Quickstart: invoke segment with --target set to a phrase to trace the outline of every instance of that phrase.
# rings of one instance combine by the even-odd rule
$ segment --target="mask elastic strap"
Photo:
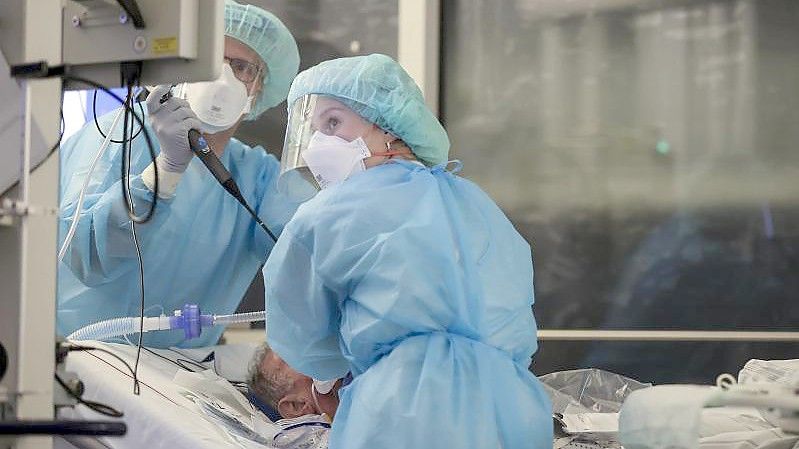
[[[253,104],[256,100],[255,96],[254,96],[250,90],[254,90],[256,85],[253,83],[250,89],[247,93],[247,103],[246,110],[242,112],[242,117],[251,113],[253,109]]]
[[[315,385],[311,384],[311,389],[312,399],[316,408],[318,413],[321,415],[322,411],[317,395],[318,394]]]
[[[312,399],[317,410],[319,414],[324,414],[321,406],[319,400],[318,395],[325,395],[325,396],[333,394],[337,402],[338,400],[339,402],[338,393],[336,392],[327,393],[327,394],[319,392],[314,384],[312,384],[311,389]]]
[[[252,90],[256,90],[257,83],[253,82],[250,88],[247,92],[248,103],[246,109],[242,114],[242,116],[246,116],[252,112],[254,107],[254,103],[258,100],[257,99],[254,94],[253,96]],[[259,71],[255,78],[257,81],[263,69],[259,67]]]

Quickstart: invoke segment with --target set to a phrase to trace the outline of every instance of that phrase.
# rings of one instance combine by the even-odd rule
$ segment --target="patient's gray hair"
[[[289,393],[293,387],[294,380],[285,375],[285,370],[277,369],[272,369],[266,370],[262,369],[263,361],[273,353],[272,349],[265,343],[256,350],[253,358],[250,362],[247,383],[249,388],[258,398],[277,411],[279,401]]]

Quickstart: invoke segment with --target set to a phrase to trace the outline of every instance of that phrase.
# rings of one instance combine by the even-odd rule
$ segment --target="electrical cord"
[[[63,111],[63,105],[60,109],[60,127],[59,136],[56,142],[48,151],[47,155],[37,164],[33,167],[31,171],[35,171],[37,169],[60,147],[61,141],[64,135],[65,131],[65,121]]]
[[[214,373],[218,375],[215,365],[211,368],[204,366],[201,361],[194,360],[187,356],[171,348],[167,349],[185,358],[178,358],[174,360],[158,353],[146,347],[142,346],[143,350],[151,354],[177,366],[182,369],[192,372],[199,372],[186,366],[184,363],[200,368],[203,371],[209,369],[213,369]],[[124,335],[123,337],[129,346],[136,346]]]
[[[237,199],[241,204],[254,219],[258,225],[262,228],[273,241],[275,243],[277,243],[277,238],[275,235],[268,227],[260,218],[257,214],[246,201],[241,197]]]
[[[116,409],[109,405],[94,401],[84,399],[71,389],[66,384],[57,373],[54,373],[54,377],[56,381],[65,391],[65,392],[79,403],[98,413],[108,417],[119,418],[123,417],[124,413]]]
[[[175,365],[184,370],[192,372],[198,372],[198,370],[193,369],[183,364],[185,363],[194,367],[200,368],[199,372],[209,369],[200,363],[196,361],[188,359],[178,358],[174,360],[160,354],[148,348],[143,347],[144,350],[154,355]]]
[[[205,359],[201,360],[196,360],[188,355],[181,352],[174,348],[169,348],[169,351],[173,352],[178,355],[184,357],[175,359],[179,362],[185,362],[193,365],[197,367],[201,367],[203,371],[209,369],[213,370],[214,374],[219,374],[216,368],[215,351],[212,351]],[[211,367],[210,368],[202,364],[205,363],[210,363]]]
[[[117,372],[132,379],[132,375],[122,370],[118,367],[107,360],[95,354],[88,352],[88,354],[95,358],[100,362],[104,363]],[[143,381],[140,381],[140,383],[153,392],[164,398],[166,400],[176,405],[179,405],[172,399],[159,390]]]
[[[189,145],[192,150],[225,190],[239,202],[273,241],[277,243],[277,237],[260,218],[248,203],[242,194],[236,182],[230,173],[215,154],[199,131],[195,129],[191,129],[188,133]]]
[[[138,116],[126,102],[108,88],[101,84],[88,79],[71,75],[65,73],[61,76],[66,80],[81,83],[101,90],[116,99],[129,112],[133,112],[133,117],[138,123],[140,127],[144,128],[143,118]],[[147,212],[143,217],[137,216],[133,210],[133,206],[128,196],[124,195],[126,211],[130,219],[135,222],[140,224],[148,222],[152,217],[155,211],[158,200],[158,195],[154,194],[152,200],[151,205]],[[143,134],[147,143],[150,157],[155,166],[156,157],[155,148],[148,131],[143,128]],[[159,185],[159,179],[157,165],[154,175],[154,191],[158,193]],[[123,172],[127,170],[124,156],[123,158]],[[123,194],[127,192],[123,181]],[[127,140],[125,135],[123,140]]]
[[[64,135],[65,131],[65,122],[63,110],[63,105],[60,109],[60,123],[59,136],[56,142],[48,151],[48,156],[54,152],[60,147],[61,141]]]
[[[58,138],[55,144],[51,147],[49,149],[46,156],[40,161],[32,167],[31,166],[30,172],[32,173],[41,167],[60,146],[65,130],[65,122],[63,114],[63,106],[60,110],[60,121],[61,125]],[[18,182],[15,182],[11,187],[18,185]]]
[[[139,330],[136,357],[133,372],[134,388],[133,392],[135,396],[140,394],[140,386],[138,380],[138,370],[142,347],[143,333],[143,328],[145,309],[145,286],[143,262],[140,245],[136,231],[136,221],[131,221],[131,232],[135,247],[139,266],[140,284],[140,311]],[[132,134],[133,123],[129,116],[129,111],[133,109],[128,107],[132,102],[133,96],[133,87],[129,79],[125,112],[123,123],[123,142],[122,147],[123,165],[122,182],[125,195],[127,200],[131,199],[130,188],[130,179],[131,151],[132,139],[128,140],[127,135],[129,126]],[[136,208],[131,201],[131,207]],[[132,211],[135,215],[135,209]],[[135,117],[135,110],[133,114]]]
[[[158,353],[142,345],[143,350],[170,363],[175,365],[182,369],[192,372],[199,372],[186,366],[184,363],[198,367],[203,371],[209,369],[209,368],[201,364],[202,362],[194,360],[187,356],[170,348],[169,350],[177,354],[187,358],[178,358],[174,360]],[[131,346],[137,346],[129,340],[126,335],[122,338]],[[217,374],[215,365],[213,368],[215,374]]]
[[[118,355],[110,351],[103,348],[76,345],[72,344],[73,345],[67,346],[68,351],[95,351],[102,352],[109,355],[113,357],[119,361],[130,371],[131,375],[135,372],[134,371],[130,364]]]
[[[97,94],[97,90],[95,89],[93,94],[92,109],[93,120],[96,128],[99,134],[106,140],[107,136],[101,128],[98,119],[96,109]],[[134,141],[141,133],[144,128],[140,126],[135,135],[134,135],[129,139]],[[110,139],[110,142],[113,143],[120,144],[125,142],[125,140],[120,140]],[[140,110],[142,117],[144,116],[144,109],[141,102],[138,102]],[[109,133],[113,132],[113,126],[112,129]]]

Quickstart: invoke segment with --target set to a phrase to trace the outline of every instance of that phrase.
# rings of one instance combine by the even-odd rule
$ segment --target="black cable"
[[[188,133],[188,138],[190,147],[193,152],[201,161],[225,190],[239,202],[250,214],[272,240],[276,243],[277,238],[246,201],[237,184],[230,173],[215,154],[199,131],[195,129],[191,129]]]
[[[32,171],[36,170],[42,163],[60,147],[61,141],[64,135],[65,131],[65,121],[63,111],[63,105],[60,109],[60,125],[59,136],[56,142],[48,151],[47,155],[40,163],[33,167]]]
[[[184,363],[192,365],[195,367],[199,367],[202,371],[210,369],[200,363],[193,360],[180,358],[174,360],[169,358],[149,349],[150,348],[143,347],[143,349],[151,354],[156,356],[169,362],[175,365],[184,370],[192,372],[199,372],[184,365]]]
[[[152,215],[153,207],[149,210],[147,216],[143,219],[136,215],[135,210],[134,201],[130,192],[130,184],[129,186],[132,145],[132,139],[127,138],[129,128],[131,136],[133,125],[131,120],[129,124],[129,116],[131,112],[134,117],[136,117],[135,111],[132,107],[132,86],[128,86],[128,91],[126,101],[126,106],[124,110],[123,130],[122,157],[121,172],[123,196],[129,216],[133,223],[143,223],[149,220]],[[153,194],[153,205],[157,198],[157,194]],[[156,165],[154,157],[151,162]],[[158,191],[157,186],[155,191]]]
[[[59,136],[56,142],[48,151],[47,155],[40,161],[30,169],[31,173],[35,171],[41,167],[60,146],[65,130],[65,122],[63,114],[63,106],[60,110],[60,115],[61,119],[60,121],[61,125],[60,129]],[[12,186],[16,186],[19,182],[15,182]]]
[[[178,366],[180,368],[185,370],[195,372],[192,370],[190,370],[179,364],[173,360],[169,358],[155,352],[148,348],[144,347],[143,348],[144,350],[149,353],[167,361]]]
[[[143,326],[145,310],[145,286],[143,262],[140,245],[136,232],[136,223],[134,220],[131,224],[131,232],[135,247],[139,266],[140,282],[140,325],[138,337],[137,349],[133,372],[134,387],[133,391],[134,395],[140,395],[140,386],[138,380],[138,371],[143,339]],[[126,108],[124,109],[123,132],[123,142],[122,147],[123,163],[122,165],[123,169],[122,180],[124,195],[129,199],[131,198],[130,189],[130,178],[131,152],[132,139],[128,140],[127,137],[129,127],[132,135],[133,123],[129,112],[133,109],[129,107],[133,98],[132,87],[129,83],[126,100]],[[136,208],[131,201],[131,207]],[[135,214],[135,208],[132,212]],[[135,117],[135,110],[133,114]]]
[[[145,302],[145,290],[143,264],[139,242],[135,230],[135,223],[132,223],[132,233],[139,263],[141,300],[140,305],[140,326],[137,345],[136,359],[134,365],[133,375],[134,379],[134,394],[138,396],[140,389],[138,379],[138,371],[141,352],[142,348],[143,328],[143,321]]]
[[[121,8],[125,11],[132,21],[136,29],[144,29],[146,25],[140,9],[136,1],[134,0],[117,0],[117,2]]]
[[[107,136],[103,131],[100,126],[98,119],[96,110],[97,90],[95,89],[93,94],[92,109],[93,120],[96,128],[99,134],[105,139]],[[134,141],[141,133],[144,128],[140,126],[135,135],[134,135],[129,139]],[[120,144],[125,142],[125,140],[121,140],[109,139],[111,143]],[[139,106],[142,117],[144,116],[144,110],[140,101]]]
[[[213,351],[203,360],[196,360],[185,354],[180,352],[173,348],[169,348],[168,350],[184,358],[176,358],[176,361],[180,363],[185,362],[201,368],[204,370],[213,369],[214,374],[218,374],[216,369],[215,356],[215,352]],[[209,368],[202,363],[211,363],[211,367]]]
[[[133,110],[128,104],[108,88],[101,84],[88,79],[67,74],[63,74],[64,80],[72,81],[88,85],[101,90],[114,98],[125,107],[126,112]],[[146,214],[142,217],[136,216],[132,209],[134,208],[128,200],[130,199],[125,196],[125,205],[128,216],[133,221],[140,224],[148,222],[152,217],[155,211],[158,199],[158,195],[154,194],[152,199],[151,206]],[[144,136],[147,143],[150,157],[155,167],[154,175],[154,191],[158,193],[159,187],[159,179],[157,167],[155,163],[156,158],[155,149],[148,131],[143,129]],[[134,118],[142,128],[145,126],[142,118],[132,111]]]
[[[243,200],[242,196],[241,199],[237,198],[242,206],[248,211],[255,220],[274,242],[277,243],[277,237],[273,233],[267,226],[260,218],[247,202]]]
[[[103,358],[89,352],[89,356],[90,355],[95,358],[99,361],[107,365],[121,374],[128,377],[132,378],[132,376],[128,374],[107,360]],[[139,381],[141,385],[143,385],[149,389],[153,392],[159,395],[168,401],[176,405],[179,405],[171,398],[152,386],[143,381]]]
[[[143,347],[144,350],[177,366],[182,369],[192,372],[199,372],[186,366],[185,364],[191,365],[194,367],[199,368],[203,371],[210,369],[212,369],[215,374],[218,374],[214,363],[210,368],[204,365],[200,361],[194,360],[181,353],[171,349],[169,350],[185,358],[177,358],[174,360],[170,358],[157,353],[148,348]]]
[[[209,368],[197,362],[190,359],[178,358],[175,360],[176,364],[180,366],[184,369],[188,371],[194,371],[184,366],[184,362],[186,364],[192,365],[195,367],[201,368],[202,372],[211,368]]]
[[[130,371],[131,375],[133,375],[134,371],[130,364],[122,358],[116,354],[110,351],[103,348],[84,346],[77,346],[73,344],[66,348],[70,351],[96,351],[105,353],[117,359]]]
[[[123,196],[126,206],[129,205],[129,214],[135,215],[135,205],[130,193],[129,182],[130,174],[131,152],[131,148],[129,144],[131,143],[128,138],[128,130],[130,115],[129,103],[131,99],[131,92],[129,88],[125,102],[122,131],[123,129],[121,148],[122,158],[120,179],[121,177],[121,185]],[[135,110],[132,114],[135,115]]]
[[[65,391],[69,395],[73,398],[80,404],[84,405],[97,413],[114,418],[120,418],[124,416],[124,413],[116,409],[109,405],[94,401],[86,400],[81,397],[70,388],[66,384],[57,373],[54,373],[55,380]]]

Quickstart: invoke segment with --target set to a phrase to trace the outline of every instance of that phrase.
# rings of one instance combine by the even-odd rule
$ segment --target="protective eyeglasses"
[[[262,70],[260,66],[251,62],[237,58],[232,58],[225,56],[223,60],[229,64],[236,78],[243,83],[251,83],[258,77]]]

